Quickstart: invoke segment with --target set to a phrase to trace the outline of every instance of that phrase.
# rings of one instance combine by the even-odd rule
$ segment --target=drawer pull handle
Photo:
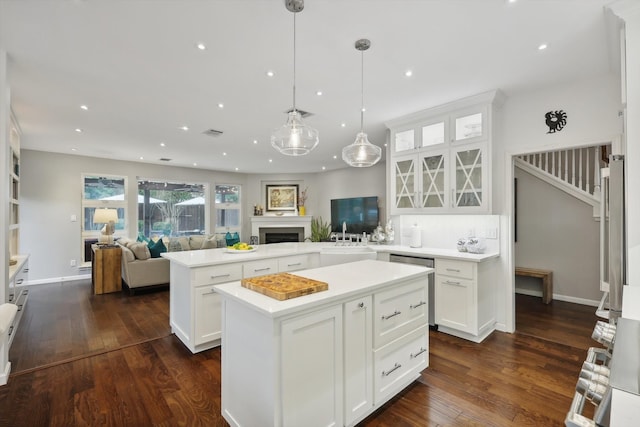
[[[267,271],[271,269],[270,267],[266,267],[264,268],[254,269],[254,272]]]
[[[214,294],[215,292],[215,288],[211,288],[209,291],[201,294],[202,296],[207,295]]]
[[[358,302],[358,308],[363,308],[364,306],[364,302],[360,302],[359,304]]]
[[[18,283],[18,285],[23,283],[24,279],[21,278],[17,280],[16,283],[17,285]]]
[[[228,277],[230,277],[230,274],[223,274],[221,275],[211,275],[211,279],[218,279]]]
[[[396,310],[395,309],[394,313],[393,313],[389,315],[382,315],[382,320],[387,320],[391,318],[401,314],[401,312]]]
[[[444,282],[445,284],[450,285],[461,287],[466,287],[459,282],[455,281],[450,281],[448,280]]]
[[[13,331],[14,327],[13,325],[11,326],[10,327],[8,332],[8,336],[12,336],[11,335]]]
[[[401,368],[402,366],[403,365],[399,364],[396,362],[394,365],[394,367],[387,371],[382,370],[382,376],[386,376],[385,377],[389,375],[393,372]]]
[[[18,313],[20,310],[21,312],[23,308],[23,304],[20,304],[16,307],[18,307],[17,309]]]
[[[303,263],[299,262],[297,263],[287,264],[288,267],[299,266]]]
[[[416,358],[420,355],[426,352],[427,350],[425,348],[421,347],[419,351],[416,354],[410,353],[410,358],[412,359]]]
[[[458,269],[446,268],[446,271],[456,272],[458,273],[461,271]]]
[[[420,301],[419,303],[414,305],[412,304],[410,305],[410,309],[414,309],[427,304],[425,301]]]

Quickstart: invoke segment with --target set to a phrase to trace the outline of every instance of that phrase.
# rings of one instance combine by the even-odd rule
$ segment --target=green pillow
[[[147,243],[149,250],[151,254],[151,258],[157,258],[161,257],[160,253],[167,252],[167,249],[162,240],[163,239],[160,239],[155,242],[151,241]]]
[[[149,243],[150,241],[150,239],[143,234],[141,233],[139,233],[137,239],[138,242],[142,242]]]

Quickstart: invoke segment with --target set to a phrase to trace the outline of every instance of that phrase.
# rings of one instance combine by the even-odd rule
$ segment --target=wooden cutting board
[[[328,289],[328,283],[306,278],[288,273],[278,273],[258,277],[243,279],[241,281],[242,286],[270,297],[279,300],[285,300],[326,290]]]

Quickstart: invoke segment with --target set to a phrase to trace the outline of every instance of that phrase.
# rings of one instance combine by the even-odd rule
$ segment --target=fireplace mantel
[[[303,227],[305,236],[311,236],[311,216],[251,216],[251,236],[259,236],[259,232],[260,228],[286,228]]]

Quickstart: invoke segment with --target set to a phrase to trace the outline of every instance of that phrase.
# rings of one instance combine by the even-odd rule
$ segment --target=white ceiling
[[[383,146],[386,136],[384,122],[428,107],[498,88],[508,95],[610,72],[616,61],[611,57],[611,35],[604,8],[611,0],[469,0],[306,0],[304,10],[296,16],[297,34],[296,107],[314,114],[305,121],[320,131],[320,145],[308,156],[290,157],[278,153],[269,145],[270,132],[286,122],[285,110],[292,106],[293,14],[286,9],[283,0],[84,0],[66,1],[0,0],[0,46],[8,52],[12,107],[23,131],[22,148],[161,164],[160,158],[172,158],[171,165],[250,173],[313,172],[347,167],[341,159],[341,147],[353,142],[360,126],[361,57],[353,45],[358,38],[369,38],[373,45],[364,55],[365,130],[371,142]],[[210,127],[225,133],[215,138],[201,134]],[[208,47],[203,52],[195,47],[200,41]],[[403,75],[410,68],[414,74],[409,79]],[[540,43],[549,44],[546,50],[538,51]],[[269,69],[276,74],[271,79],[265,75]]]

